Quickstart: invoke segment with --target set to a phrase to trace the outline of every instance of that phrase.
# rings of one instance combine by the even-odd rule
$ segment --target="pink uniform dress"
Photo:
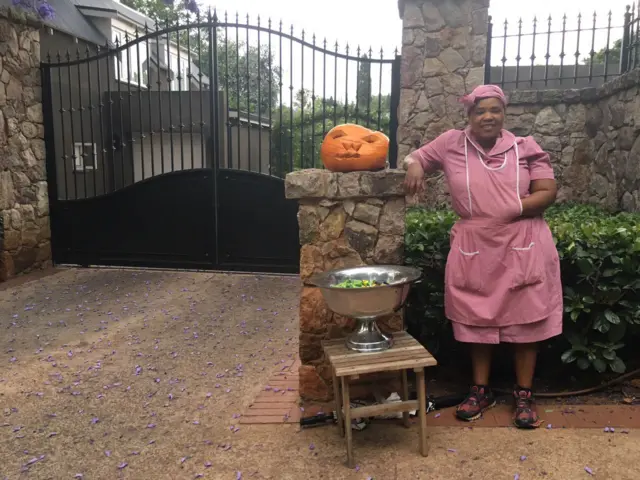
[[[520,138],[504,129],[491,151],[485,152],[473,139],[468,127],[465,131],[450,130],[420,149],[411,156],[419,161],[426,172],[443,169],[449,188],[454,209],[461,218],[452,229],[445,276],[445,314],[452,322],[455,339],[462,342],[492,344],[502,343],[532,343],[548,339],[562,332],[563,301],[558,254],[549,227],[542,217],[529,218],[521,217],[522,209],[521,199],[529,195],[530,181],[541,179],[554,179],[554,174],[548,156],[531,137]]]

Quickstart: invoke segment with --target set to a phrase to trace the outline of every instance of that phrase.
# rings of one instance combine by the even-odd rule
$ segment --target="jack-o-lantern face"
[[[326,169],[336,172],[342,172],[383,169],[386,164],[389,145],[389,140],[387,136],[380,132],[370,130],[362,126],[354,124],[343,124],[335,127],[328,132],[321,146],[320,157]]]

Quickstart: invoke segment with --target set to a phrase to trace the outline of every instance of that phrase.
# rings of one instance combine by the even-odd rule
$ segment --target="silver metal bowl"
[[[335,313],[357,319],[356,331],[347,338],[347,346],[353,350],[363,352],[372,352],[386,350],[392,346],[392,338],[380,332],[375,319],[395,313],[404,305],[412,284],[422,276],[420,270],[412,267],[389,265],[376,265],[342,269],[314,275],[307,283],[320,289],[329,308]],[[367,280],[385,284],[380,286],[356,288],[347,288],[335,286],[348,279],[355,280]]]

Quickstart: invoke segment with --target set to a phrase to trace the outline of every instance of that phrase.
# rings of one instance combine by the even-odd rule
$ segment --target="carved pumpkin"
[[[328,132],[322,143],[320,151],[321,159],[326,169],[335,172],[343,172],[384,169],[386,163],[389,145],[389,140],[387,136],[380,132],[370,130],[362,126],[354,124],[343,124],[335,127]]]

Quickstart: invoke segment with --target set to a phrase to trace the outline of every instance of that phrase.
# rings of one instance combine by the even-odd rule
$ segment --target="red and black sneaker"
[[[539,427],[542,422],[537,415],[535,401],[531,390],[526,388],[516,387],[513,393],[515,401],[514,423],[517,428],[526,429],[534,429]]]
[[[456,416],[460,419],[466,421],[473,421],[479,419],[485,411],[497,405],[492,391],[485,386],[475,385],[471,387],[470,392],[463,402],[456,408]]]

